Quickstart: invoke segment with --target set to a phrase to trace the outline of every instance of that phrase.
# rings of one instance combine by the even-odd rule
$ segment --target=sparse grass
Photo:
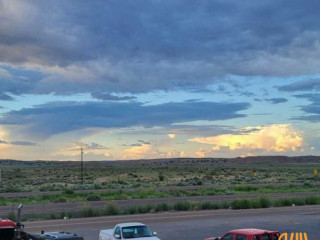
[[[85,184],[81,186],[80,175],[80,162],[74,162],[33,161],[27,162],[18,161],[0,160],[0,168],[2,171],[2,181],[0,187],[0,192],[10,192],[33,191],[37,190],[44,191],[63,191],[68,194],[68,190],[65,189],[78,190],[84,190],[138,188],[152,188],[158,186],[196,186],[209,185],[213,184],[222,186],[232,184],[237,186],[236,192],[241,192],[258,191],[253,187],[243,187],[241,185],[261,183],[266,184],[289,183],[302,183],[305,187],[312,186],[312,183],[320,181],[320,176],[313,176],[313,169],[317,168],[320,171],[320,157],[314,157],[310,156],[294,158],[278,157],[267,157],[224,159],[187,159],[179,160],[175,159],[161,160],[135,161],[103,162],[84,162],[85,172],[84,178]],[[253,176],[253,172],[257,172],[257,176]]]
[[[121,212],[117,206],[112,203],[110,204],[108,204],[105,210],[105,215],[119,215]]]
[[[8,199],[3,197],[0,198],[0,206],[11,205],[16,205],[19,203],[27,204],[44,203],[55,203],[97,201],[123,200],[134,199],[164,198],[167,197],[182,197],[201,196],[222,195],[256,193],[266,194],[270,193],[311,192],[320,192],[320,188],[317,186],[303,186],[305,185],[298,186],[290,184],[290,185],[277,186],[273,185],[259,187],[249,186],[246,185],[222,188],[209,188],[188,190],[180,189],[175,189],[159,191],[151,188],[145,189],[140,189],[133,192],[129,191],[118,190],[101,192],[75,193],[72,189],[68,189],[61,194],[34,196],[30,196],[26,198],[12,198]]]
[[[108,205],[104,211],[101,211],[93,208],[89,205],[86,205],[81,209],[77,211],[46,214],[28,214],[23,216],[23,221],[31,220],[48,219],[78,218],[116,215],[125,214],[141,214],[153,212],[176,211],[208,210],[226,209],[230,208],[234,210],[245,209],[258,208],[281,207],[299,205],[309,205],[320,204],[320,194],[319,196],[315,196],[303,198],[294,198],[272,199],[262,197],[258,199],[241,199],[230,202],[222,202],[218,203],[208,202],[192,202],[188,201],[178,202],[174,204],[167,204],[165,203],[156,205],[138,206],[131,206],[125,209],[121,209],[112,203]],[[11,214],[7,217],[10,219],[15,220],[15,214]]]

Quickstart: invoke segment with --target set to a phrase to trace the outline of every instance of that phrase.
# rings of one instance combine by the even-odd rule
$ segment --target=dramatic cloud
[[[265,99],[265,101],[267,101],[273,104],[277,104],[286,102],[289,101],[285,98],[271,98],[269,99]]]
[[[210,149],[204,149],[200,148],[200,149],[196,151],[195,156],[196,154],[196,157],[200,158],[204,158],[209,156],[212,152],[212,150]]]
[[[13,101],[14,99],[14,98],[7,94],[3,93],[0,92],[0,100],[9,101]]]
[[[308,114],[312,114],[310,115],[306,115],[295,117],[294,119],[304,120],[312,122],[319,122],[320,120],[320,94],[303,94],[299,95],[294,95],[299,98],[303,98],[307,99],[312,102],[311,104],[304,106],[300,106],[301,110]]]
[[[189,139],[189,141],[213,145],[212,150],[217,151],[223,148],[227,148],[231,150],[257,150],[255,149],[262,150],[266,152],[294,152],[299,150],[303,145],[303,138],[300,132],[294,129],[291,125],[283,124],[273,124],[275,125],[255,127],[253,132],[247,131],[252,129],[252,127],[245,128],[243,134],[228,134],[216,136],[215,137],[197,138]],[[203,156],[207,152],[202,150],[203,151],[198,151],[198,156]]]
[[[151,146],[149,145],[143,145],[139,146],[134,146],[130,148],[124,150],[124,153],[123,158],[126,159],[139,159],[144,158],[149,155],[157,156],[157,153],[153,152],[153,150]]]
[[[250,105],[247,103],[226,103],[204,102],[167,103],[158,105],[142,105],[141,103],[133,102],[124,103],[120,102],[58,102],[47,104],[39,105],[32,108],[28,108],[17,111],[12,111],[4,114],[0,120],[0,124],[19,125],[23,125],[28,129],[28,133],[44,137],[68,131],[90,127],[113,128],[136,126],[150,127],[157,126],[166,126],[175,123],[202,120],[209,120],[209,121],[230,119],[235,118],[244,117],[245,115],[236,112],[247,109]]]
[[[253,76],[290,76],[294,74],[310,74],[317,73],[320,67],[320,31],[318,10],[320,3],[313,1],[306,1],[301,8],[301,1],[260,1],[250,0],[241,2],[236,1],[206,0],[199,2],[189,0],[179,1],[123,0],[96,1],[76,0],[65,1],[49,0],[2,0],[0,4],[0,49],[1,53],[0,84],[0,94],[38,94],[49,93],[64,94],[84,92],[94,93],[98,97],[109,100],[110,96],[102,94],[114,92],[147,92],[152,90],[185,89],[203,88],[229,75]],[[14,74],[23,69],[23,74]]]
[[[295,82],[291,84],[279,87],[278,89],[282,91],[292,92],[297,91],[307,91],[314,90],[319,91],[320,89],[320,79],[312,79],[308,80],[304,80]]]

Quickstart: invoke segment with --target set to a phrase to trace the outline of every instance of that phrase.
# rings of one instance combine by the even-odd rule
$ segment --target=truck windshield
[[[3,240],[12,240],[14,237],[14,229],[10,229],[11,228],[7,229],[0,229],[0,239]]]
[[[134,238],[148,237],[152,237],[152,233],[151,232],[146,226],[132,226],[128,227],[124,227],[122,228],[122,232],[123,238],[127,239]]]

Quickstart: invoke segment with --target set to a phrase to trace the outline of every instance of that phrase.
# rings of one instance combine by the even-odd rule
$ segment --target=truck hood
[[[149,237],[135,238],[125,238],[123,239],[134,240],[160,240],[158,237],[154,236],[153,237]]]

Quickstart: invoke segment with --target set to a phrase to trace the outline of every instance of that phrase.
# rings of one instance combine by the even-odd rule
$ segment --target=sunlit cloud
[[[212,150],[217,152],[221,148],[227,148],[233,151],[236,150],[246,150],[250,149],[255,150],[263,150],[267,152],[294,152],[300,150],[303,145],[304,141],[301,132],[294,129],[292,125],[288,124],[275,124],[268,126],[248,127],[241,129],[240,134],[225,134],[212,137],[196,138],[189,139],[188,141],[213,145]],[[204,156],[203,151],[199,151],[197,156]]]
[[[2,144],[6,142],[5,140],[4,140],[6,136],[6,133],[4,129],[0,126],[0,149],[3,156],[3,151],[7,148],[7,144]]]
[[[175,139],[176,135],[177,134],[171,134],[173,133],[169,134],[168,133],[168,137],[171,139]]]
[[[80,156],[81,148],[83,152],[83,153],[87,155],[88,154],[92,155],[103,156],[107,157],[105,151],[109,148],[93,142],[91,143],[75,142],[69,146],[63,147],[59,149],[59,154],[61,154],[65,156],[74,157]]]
[[[199,158],[204,158],[209,156],[212,152],[212,150],[210,149],[203,149],[202,148],[198,149],[195,153],[195,156]]]
[[[144,145],[140,146],[135,146],[124,150],[124,159],[139,159],[144,158],[148,155],[149,155],[152,150],[151,145]]]
[[[112,159],[115,157],[109,152],[105,152],[104,154],[104,158],[105,157],[108,159]]]
[[[167,152],[166,157],[169,158],[177,158],[181,157],[179,158],[185,157],[185,152],[183,151],[178,151],[174,150],[176,151],[171,151]]]

